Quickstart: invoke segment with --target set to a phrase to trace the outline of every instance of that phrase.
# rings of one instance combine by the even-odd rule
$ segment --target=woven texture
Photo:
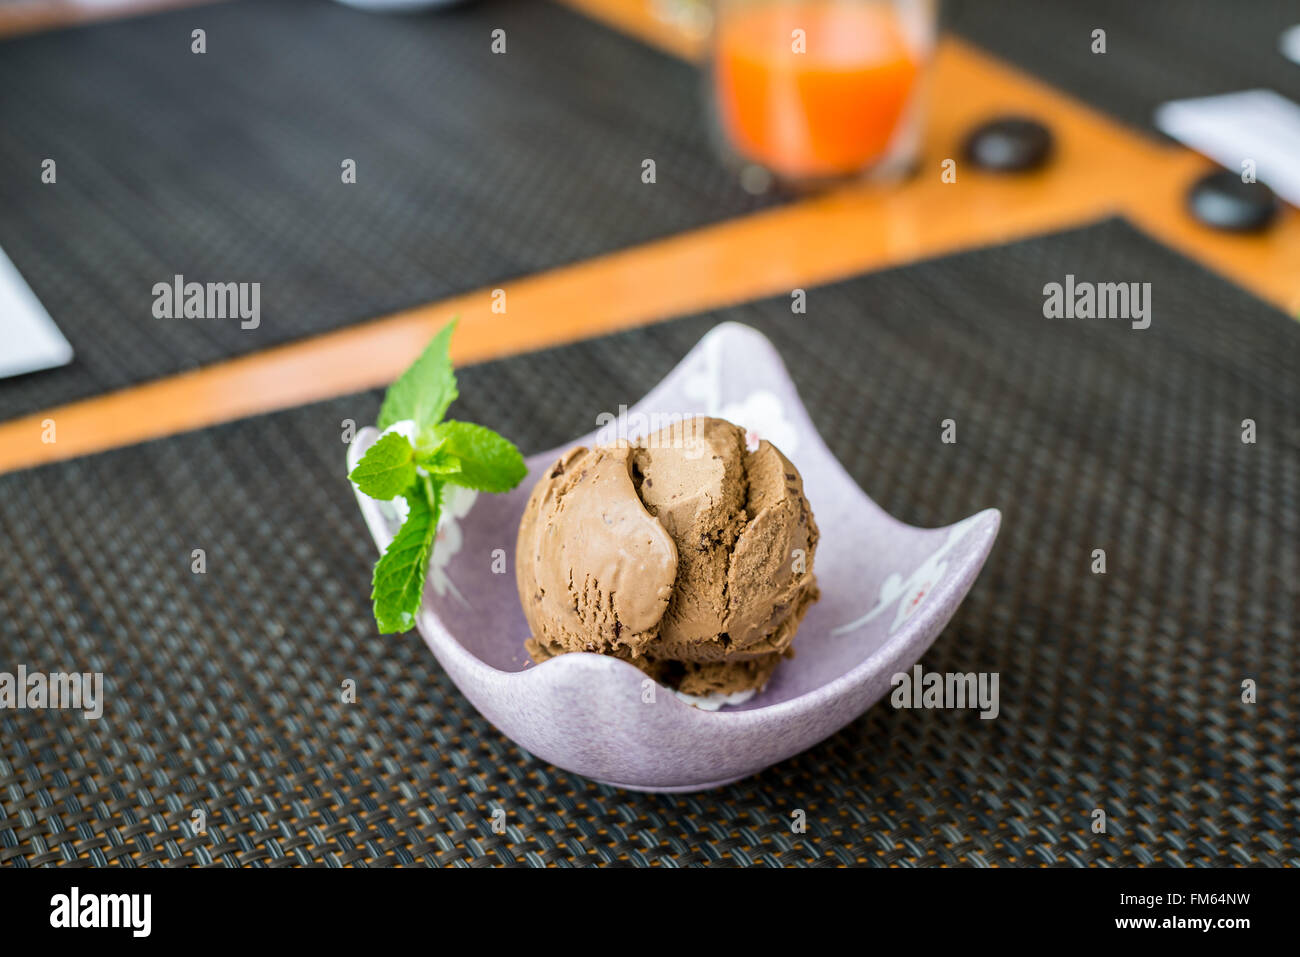
[[[416,636],[376,637],[365,596],[374,552],[343,476],[342,420],[372,421],[377,394],[346,398],[0,478],[0,650],[9,668],[104,671],[107,708],[98,722],[67,711],[0,711],[0,863],[23,866],[70,863],[241,865],[537,864],[1300,865],[1297,764],[1300,495],[1300,327],[1118,222],[809,289],[807,316],[791,316],[787,296],[463,370],[457,415],[490,424],[536,452],[589,429],[597,412],[633,402],[722,318],[754,324],[777,342],[824,437],[855,478],[889,511],[912,524],[943,525],[990,505],[1005,511],[1000,540],[973,591],[923,662],[928,670],[1000,672],[1001,714],[992,721],[964,711],[897,711],[884,702],[823,743],[747,781],[702,795],[645,796],[587,782],[526,755],[474,712]],[[1041,287],[1065,276],[1152,282],[1153,325],[1143,332],[1117,321],[1043,319]],[[208,835],[186,836],[192,809],[207,811]],[[1106,549],[1108,574],[1091,574],[1091,550]],[[191,549],[206,548],[207,574],[191,573]],[[957,421],[957,445],[940,443],[942,419]],[[1258,422],[1258,443],[1242,444],[1240,421]],[[1258,704],[1241,702],[1244,678],[1259,682]],[[1107,811],[1107,834],[1091,833],[1093,808]],[[357,703],[341,704],[339,686],[355,679]],[[807,833],[791,833],[794,810],[806,811]],[[494,810],[506,811],[506,834],[492,832]]]
[[[428,16],[379,16],[321,0],[240,0],[0,43],[0,243],[77,350],[70,367],[0,382],[0,419],[85,397],[750,212],[769,202],[746,194],[710,149],[697,70],[551,3],[485,0]],[[153,285],[178,275],[197,282],[261,282],[261,325],[243,330],[237,320],[153,318]],[[191,29],[206,29],[207,53],[191,53]],[[56,184],[40,182],[44,158],[56,159]],[[356,184],[342,183],[344,159],[356,161]],[[495,29],[505,30],[506,54],[491,52]],[[643,160],[655,160],[655,184],[642,183]]]
[[[1154,108],[1168,100],[1266,87],[1300,102],[1300,68],[1279,52],[1279,37],[1285,29],[1300,22],[1300,11],[1293,0],[1251,0],[1246,4],[1207,0],[947,0],[944,6],[946,22],[955,31],[1094,106],[1153,133]],[[1106,30],[1106,54],[1092,53],[1094,29]]]

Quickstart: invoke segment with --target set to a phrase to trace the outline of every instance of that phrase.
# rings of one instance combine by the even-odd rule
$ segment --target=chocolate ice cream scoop
[[[519,530],[516,567],[520,598],[532,632],[526,648],[537,662],[574,650],[616,655],[686,694],[734,693],[763,687],[781,658],[792,654],[791,643],[805,611],[819,597],[812,567],[818,532],[796,468],[766,440],[749,451],[743,430],[723,420],[703,417],[684,420],[632,444],[570,449],[543,477],[531,493]]]

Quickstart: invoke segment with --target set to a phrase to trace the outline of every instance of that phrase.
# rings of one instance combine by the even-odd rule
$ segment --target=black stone
[[[1036,168],[1044,164],[1051,152],[1053,144],[1052,134],[1043,124],[1026,117],[1008,116],[998,118],[980,125],[968,135],[964,148],[966,157],[982,169],[1001,172],[1018,172]]]
[[[1276,217],[1280,207],[1278,199],[1269,187],[1260,182],[1246,183],[1232,170],[1222,169],[1210,173],[1197,180],[1188,191],[1187,200],[1189,208],[1195,218],[1206,225],[1222,230],[1242,232],[1262,230]]]

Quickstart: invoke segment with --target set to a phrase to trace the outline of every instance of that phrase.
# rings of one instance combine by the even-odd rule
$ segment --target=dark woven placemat
[[[71,341],[77,359],[64,369],[0,381],[0,419],[84,397],[739,215],[768,204],[747,194],[715,158],[708,142],[697,70],[550,2],[486,0],[422,16],[375,16],[322,0],[239,0],[0,43],[0,242]],[[154,319],[152,288],[178,274],[196,282],[261,282],[261,327],[243,330],[236,320]],[[207,53],[191,53],[191,30],[206,29]],[[56,160],[56,183],[41,183],[43,159]],[[356,160],[356,184],[342,183],[343,160]],[[495,29],[505,30],[506,54],[491,51]],[[644,159],[655,160],[655,183],[642,183]]]
[[[1279,53],[1279,37],[1286,28],[1300,23],[1300,7],[1292,0],[1252,0],[1245,4],[1211,0],[945,0],[945,22],[958,33],[1100,109],[1151,132],[1155,107],[1169,100],[1266,86],[1300,102],[1300,67]],[[1092,33],[1099,28],[1106,30],[1106,54],[1092,53]]]
[[[884,702],[824,743],[753,778],[713,793],[643,796],[591,783],[527,756],[480,717],[441,672],[419,637],[376,637],[365,596],[374,554],[343,477],[342,419],[372,420],[376,394],[347,398],[0,478],[0,650],[7,668],[103,670],[108,705],[97,723],[64,711],[0,711],[0,863],[489,865],[503,863],[1127,865],[1300,864],[1296,632],[1300,608],[1300,326],[1118,222],[810,289],[807,317],[791,317],[788,296],[464,370],[458,414],[497,427],[536,451],[589,429],[597,411],[635,400],[721,318],[752,322],[777,342],[824,437],[865,490],[902,520],[934,526],[994,504],[1005,511],[1001,537],[979,582],[925,660],[927,670],[1000,672],[1001,714],[992,721],[961,711],[896,711]],[[1152,282],[1155,319],[1145,332],[1116,321],[1043,319],[1041,288],[1064,277]],[[207,811],[208,836],[186,837],[192,809]],[[957,420],[957,445],[939,442],[942,419]],[[1091,550],[1106,549],[1108,574],[1091,574]],[[1242,444],[1240,421],[1257,420],[1258,444]],[[1242,679],[1259,682],[1258,704],[1241,702]],[[191,573],[193,548],[206,549],[207,574]],[[1107,811],[1107,833],[1091,833],[1093,808]],[[807,833],[790,833],[793,810],[806,811]],[[357,703],[341,704],[339,687],[355,679]],[[507,834],[490,828],[496,808],[507,812]]]

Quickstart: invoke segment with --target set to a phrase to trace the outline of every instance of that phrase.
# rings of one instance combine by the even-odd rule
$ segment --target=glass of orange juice
[[[863,175],[885,178],[903,175],[914,162],[920,137],[922,83],[934,44],[937,0],[715,0],[709,81],[716,131],[728,156],[789,186],[815,185]]]

